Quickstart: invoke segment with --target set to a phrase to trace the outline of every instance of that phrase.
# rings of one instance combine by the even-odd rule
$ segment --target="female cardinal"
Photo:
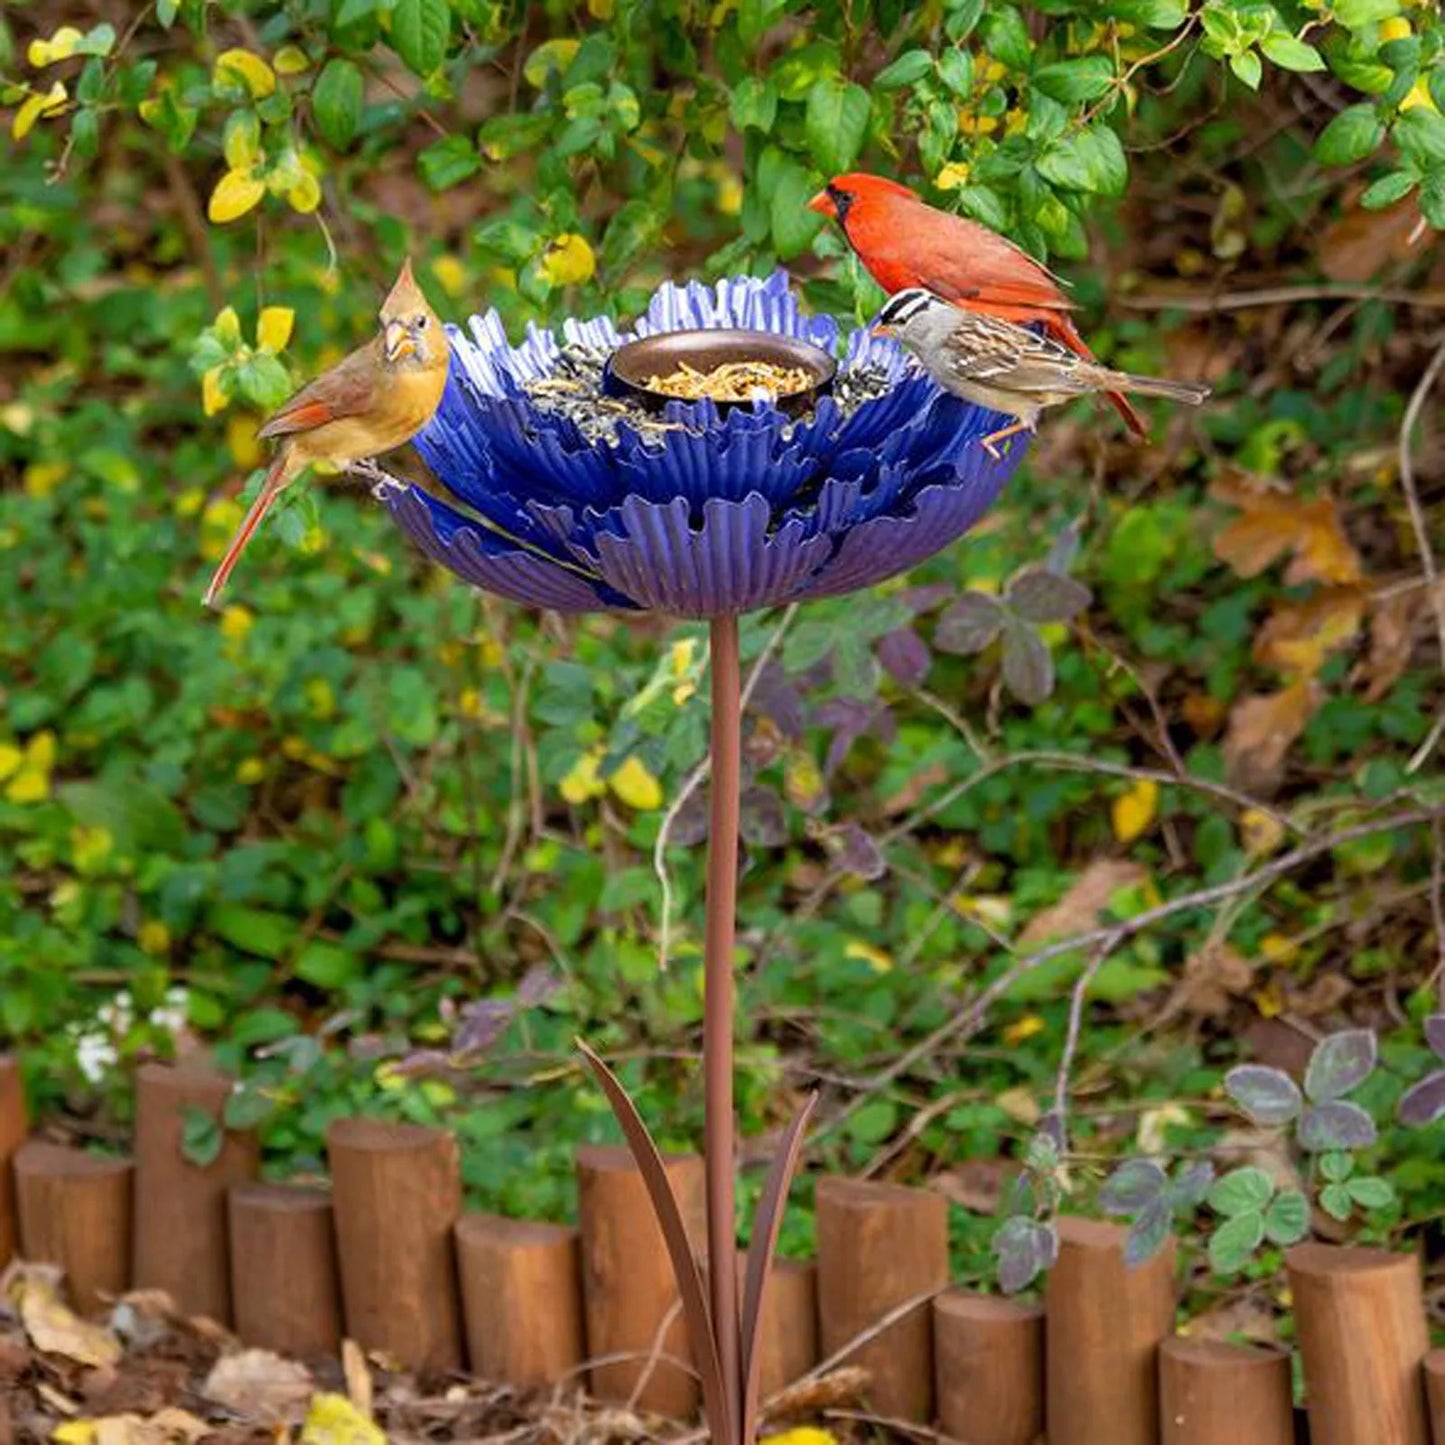
[[[1209,388],[1197,384],[1138,376],[1106,368],[1049,338],[1011,322],[949,304],[924,288],[908,288],[894,295],[879,314],[874,331],[893,335],[916,356],[940,387],[975,403],[1016,418],[1014,423],[983,438],[981,444],[997,460],[999,442],[1024,430],[1035,431],[1040,411],[1084,394],[1134,392],[1199,405],[1209,396]]]
[[[416,283],[407,260],[380,311],[382,332],[296,393],[261,428],[258,436],[283,438],[258,495],[240,525],[205,592],[203,603],[211,606],[260,523],[282,490],[309,464],[320,460],[342,467],[377,456],[406,443],[427,423],[439,405],[448,373],[448,348],[442,325]]]
[[[835,176],[825,189],[808,202],[809,209],[837,219],[853,249],[878,283],[889,293],[920,286],[964,309],[1019,323],[1039,323],[1050,336],[1088,362],[1095,359],[1068,314],[1072,307],[1058,278],[1013,243],[979,223],[931,207],[906,186],[863,172]],[[1123,395],[1109,391],[1108,397],[1135,435],[1147,435],[1146,425]]]

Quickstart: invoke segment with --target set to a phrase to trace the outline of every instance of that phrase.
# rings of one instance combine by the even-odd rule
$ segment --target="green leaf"
[[[1256,1209],[1228,1218],[1212,1232],[1208,1248],[1212,1266],[1219,1274],[1231,1274],[1241,1269],[1265,1238],[1264,1215]]]
[[[1270,1204],[1264,1215],[1264,1230],[1270,1241],[1281,1246],[1291,1245],[1305,1237],[1309,1228],[1309,1207],[1307,1199],[1299,1190],[1290,1189],[1281,1192]]]
[[[772,81],[749,75],[734,88],[728,111],[733,124],[739,131],[754,128],[766,133],[771,132],[775,121],[778,102],[777,88]]]
[[[403,61],[416,75],[427,77],[443,63],[450,32],[450,13],[448,0],[397,0],[391,12],[391,44]]]
[[[1361,196],[1361,207],[1370,210],[1382,209],[1399,201],[1416,186],[1418,178],[1413,172],[1401,170],[1391,172],[1372,183]]]
[[[255,1129],[274,1115],[277,1107],[275,1096],[265,1093],[255,1085],[247,1084],[236,1088],[228,1098],[223,1111],[223,1119],[226,1130],[243,1131]]]
[[[1046,65],[1033,73],[1032,81],[1044,95],[1065,104],[1071,104],[1098,99],[1107,94],[1114,82],[1115,72],[1113,64],[1107,57],[1100,55],[1090,55]]]
[[[1392,128],[1392,137],[1403,151],[1427,171],[1445,166],[1445,118],[1424,106],[1416,106],[1400,115]]]
[[[1187,0],[1115,0],[1114,11],[1120,20],[1153,29],[1176,29],[1184,23],[1188,13]]]
[[[974,82],[974,68],[971,54],[967,49],[956,47],[944,52],[939,59],[939,73],[946,86],[957,98],[966,99],[971,96]]]
[[[454,134],[436,142],[421,152],[417,159],[423,177],[429,187],[435,191],[445,190],[469,178],[481,169],[482,159],[477,149],[466,136]]]
[[[338,945],[322,940],[313,940],[302,948],[296,962],[295,973],[302,980],[322,989],[340,989],[360,977],[363,971],[361,961],[357,955]]]
[[[781,259],[787,260],[799,254],[809,246],[823,224],[823,218],[807,209],[807,203],[816,188],[811,172],[789,158],[780,165],[771,196],[770,224],[773,243]]]
[[[1229,57],[1229,67],[1237,78],[1252,90],[1258,90],[1262,78],[1263,65],[1259,55],[1251,49]]]
[[[1295,72],[1318,72],[1326,69],[1324,59],[1313,46],[1294,37],[1286,32],[1278,31],[1265,36],[1259,43],[1260,48],[1270,61],[1281,68]]]
[[[1376,1176],[1365,1176],[1349,1180],[1344,1186],[1355,1203],[1365,1209],[1382,1209],[1390,1206],[1396,1201],[1396,1195],[1392,1186],[1385,1180]]]
[[[321,72],[312,91],[312,112],[321,135],[335,150],[345,150],[353,140],[360,120],[363,97],[363,78],[357,66],[349,60],[338,57],[329,61]]]
[[[1341,24],[1353,30],[1400,14],[1400,0],[1335,0],[1331,7],[1335,19]]]
[[[1426,177],[1421,186],[1420,205],[1422,213],[1431,226],[1437,229],[1445,229],[1445,171],[1436,171]]]
[[[869,96],[860,86],[831,77],[818,81],[809,92],[805,120],[806,137],[814,159],[826,174],[837,174],[847,172],[862,149],[871,112]]]
[[[173,25],[180,8],[180,0],[158,0],[156,8],[157,20],[163,28],[168,29]]]
[[[1384,140],[1385,130],[1372,105],[1360,102],[1341,112],[1330,121],[1315,143],[1314,156],[1322,164],[1341,165],[1354,163],[1373,153]]]
[[[1247,1212],[1263,1210],[1274,1194],[1274,1184],[1266,1173],[1257,1167],[1247,1166],[1233,1171],[1216,1181],[1209,1191],[1207,1201],[1216,1213],[1233,1216]]]
[[[983,48],[991,57],[1013,70],[1026,71],[1032,59],[1033,46],[1025,19],[1014,5],[993,6],[982,23],[981,32]]]
[[[1008,225],[1008,210],[1003,200],[995,190],[985,185],[967,185],[956,194],[960,208],[965,214],[995,230],[1004,231]]]
[[[237,904],[217,904],[209,911],[208,920],[211,931],[238,950],[274,961],[286,955],[300,927],[295,920],[284,915]]]
[[[901,55],[878,74],[873,83],[876,88],[883,91],[897,90],[914,84],[933,69],[934,60],[926,50],[912,49]]]
[[[224,1135],[220,1122],[195,1105],[187,1104],[182,1109],[182,1128],[181,1153],[186,1160],[200,1168],[208,1167],[219,1158],[224,1142]]]
[[[1341,1151],[1331,1151],[1322,1155],[1319,1160],[1319,1165],[1322,1176],[1329,1182],[1341,1182],[1350,1177],[1354,1170],[1354,1160],[1351,1154]]]
[[[77,821],[87,826],[107,828],[122,852],[133,855],[140,851],[175,854],[183,850],[188,830],[185,819],[169,798],[147,783],[117,777],[104,780],[88,780],[65,783],[57,791],[60,800]]]
[[[1353,1213],[1354,1200],[1346,1184],[1328,1184],[1319,1194],[1319,1204],[1332,1217],[1341,1221],[1348,1220]]]

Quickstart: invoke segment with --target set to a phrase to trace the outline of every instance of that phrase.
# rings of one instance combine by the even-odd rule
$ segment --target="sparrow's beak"
[[[836,204],[826,190],[818,193],[807,202],[807,209],[827,217],[836,216]]]
[[[386,359],[393,362],[414,352],[415,342],[410,330],[403,321],[394,319],[385,323],[384,332],[384,348]]]

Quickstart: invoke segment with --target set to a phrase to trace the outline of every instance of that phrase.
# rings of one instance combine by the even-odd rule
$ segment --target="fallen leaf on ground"
[[[1331,653],[1352,641],[1361,629],[1366,601],[1361,590],[1353,587],[1324,588],[1302,602],[1282,604],[1276,608],[1257,635],[1253,649],[1255,661],[1295,676],[1312,676],[1319,671]]]
[[[1034,945],[1091,929],[1098,924],[1100,915],[1108,906],[1114,895],[1125,889],[1141,885],[1148,881],[1149,873],[1142,865],[1130,861],[1101,859],[1090,864],[1077,878],[1058,902],[1035,916],[1023,930],[1020,940],[1023,945]]]
[[[300,1445],[387,1445],[385,1435],[373,1422],[361,1414],[346,1396],[330,1393],[322,1393],[315,1396],[306,1415],[300,1438]]]
[[[1006,1191],[1023,1171],[1017,1162],[1005,1159],[966,1160],[954,1168],[934,1177],[930,1182],[930,1187],[972,1213],[987,1217],[996,1213]]]
[[[1306,500],[1291,493],[1261,488],[1236,477],[1219,481],[1210,490],[1211,497],[1240,509],[1240,514],[1224,526],[1215,537],[1213,547],[1216,556],[1243,577],[1254,577],[1288,553],[1293,557],[1282,579],[1290,587],[1312,580],[1337,585],[1357,583],[1362,575],[1359,556],[1346,534],[1334,499],[1325,495]]]
[[[58,1293],[56,1271],[26,1267],[11,1281],[10,1293],[32,1344],[41,1353],[59,1355],[80,1364],[95,1367],[112,1365],[122,1357],[121,1344],[108,1330],[80,1319],[61,1300]]]
[[[355,1340],[347,1338],[343,1340],[341,1354],[344,1377],[350,1402],[368,1419],[374,1414],[372,1376],[363,1351]]]
[[[1232,999],[1247,994],[1253,979],[1253,972],[1248,961],[1226,943],[1206,947],[1186,960],[1182,978],[1175,991],[1173,1004],[1193,1014],[1204,1017],[1221,1018],[1228,1013]]]
[[[1282,780],[1285,758],[1323,699],[1323,691],[1313,679],[1300,679],[1277,693],[1248,695],[1233,706],[1223,746],[1227,781],[1234,787],[1264,796],[1274,791]]]
[[[176,1408],[166,1408],[147,1418],[130,1413],[96,1418],[70,1420],[56,1427],[50,1438],[57,1445],[187,1445],[215,1433],[212,1427],[186,1411]]]
[[[1156,814],[1159,794],[1159,784],[1151,779],[1141,779],[1133,784],[1127,791],[1114,799],[1111,806],[1111,822],[1116,839],[1124,845],[1137,839],[1148,829]]]
[[[221,1357],[212,1369],[202,1388],[202,1393],[209,1399],[223,1405],[244,1417],[251,1417],[264,1424],[283,1424],[302,1420],[314,1389],[313,1376],[303,1365],[263,1349],[248,1349]]]
[[[1421,254],[1421,246],[1410,244],[1421,218],[1418,203],[1413,195],[1380,210],[1367,210],[1358,206],[1358,192],[1339,218],[1325,228],[1319,239],[1317,253],[1321,271],[1331,280],[1344,283],[1369,281],[1390,263],[1412,259]]]

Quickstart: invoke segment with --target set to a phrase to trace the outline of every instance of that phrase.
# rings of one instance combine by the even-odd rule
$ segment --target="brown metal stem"
[[[733,1082],[734,961],[740,798],[741,674],[737,617],[725,616],[711,620],[711,787],[705,947],[704,1058],[705,1160],[710,1295],[722,1384],[735,1429],[743,1416],[735,1208],[735,1128]]]

